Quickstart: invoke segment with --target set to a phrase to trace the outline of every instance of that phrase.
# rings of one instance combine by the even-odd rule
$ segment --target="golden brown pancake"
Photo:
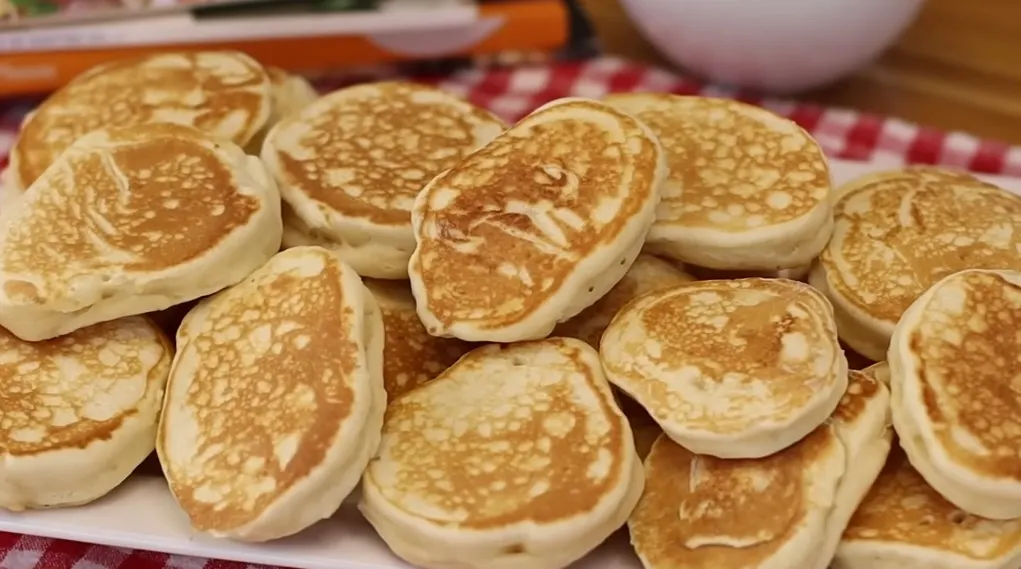
[[[636,260],[624,277],[604,297],[575,317],[557,326],[552,335],[579,338],[598,350],[603,332],[617,313],[630,301],[647,292],[669,287],[678,284],[692,281],[693,277],[689,275],[669,262],[647,254],[642,254]]]
[[[416,244],[411,225],[411,210],[416,196],[433,177],[450,168],[504,130],[505,124],[498,117],[460,98],[433,87],[404,82],[381,82],[351,86],[325,95],[298,112],[285,117],[266,137],[261,156],[280,184],[282,196],[289,209],[284,245],[318,244],[334,250],[361,275],[376,278],[406,279],[408,260]]]
[[[928,288],[902,315],[892,336],[888,359],[893,397],[893,419],[902,445],[916,470],[948,500],[969,513],[995,519],[1021,518],[1021,377],[1021,272],[970,269],[952,274]]]
[[[995,521],[968,514],[946,500],[926,482],[911,465],[901,449],[897,448],[892,451],[884,469],[857,510],[843,536],[842,541],[832,565],[833,569],[1013,569],[1021,565],[1021,519]]]
[[[691,451],[727,458],[755,458],[771,454],[799,440],[831,415],[847,385],[847,363],[837,341],[831,309],[825,298],[806,284],[780,279],[746,279],[729,281],[696,281],[650,292],[625,305],[601,337],[600,356],[608,379],[644,406],[672,439]]]
[[[664,435],[657,440],[645,462],[647,489],[628,523],[634,547],[646,569],[746,569],[764,567],[788,567],[802,569],[823,569],[828,565],[850,516],[883,466],[890,448],[892,434],[889,428],[889,392],[881,383],[860,372],[851,372],[849,387],[831,417],[800,442],[766,458],[728,460],[689,453]]]
[[[172,345],[155,324],[145,317],[130,317],[85,328],[51,341],[25,342],[0,327],[0,508],[16,510],[80,505],[102,497],[121,483],[154,449],[158,415],[173,354]]]
[[[430,336],[417,317],[414,298],[406,281],[366,280],[365,284],[375,298],[382,314],[385,332],[383,375],[388,401],[393,401],[399,396],[433,379],[452,365],[462,356],[476,346],[456,339]]]
[[[663,187],[655,223],[648,236],[647,251],[686,263],[723,270],[774,270],[808,265],[825,245],[832,227],[829,198],[831,184],[826,158],[813,138],[794,122],[762,108],[729,99],[654,93],[627,93],[607,96],[604,101],[638,118],[658,136],[669,161],[670,175]]]
[[[244,147],[266,122],[270,111],[270,82],[262,66],[246,55],[231,51],[201,51],[189,53],[161,53],[104,64],[85,72],[46,99],[25,122],[10,155],[14,186],[22,191],[29,187],[56,158],[59,154],[81,136],[93,130],[128,127],[156,122],[171,122],[194,127]]]
[[[657,440],[645,461],[646,490],[628,521],[632,543],[645,569],[744,569],[764,566],[771,561],[778,567],[801,567],[810,556],[809,552],[824,538],[826,515],[845,467],[843,447],[830,425],[823,425],[797,444],[766,458],[754,459],[721,459],[693,454],[674,443],[664,435]]]
[[[23,339],[33,341],[54,337],[97,322],[159,310],[205,296],[241,280],[279,250],[281,226],[278,191],[258,159],[244,154],[240,147],[191,128],[169,123],[154,123],[122,129],[95,131],[77,140],[0,221],[0,324]]]
[[[667,170],[659,143],[642,124],[621,111],[591,100],[568,98],[545,104],[447,172],[439,175],[418,195],[412,217],[417,245],[408,268],[422,321],[431,334],[475,341],[509,342],[547,337],[558,323],[566,321],[602,298],[624,275],[639,253],[654,217],[659,188]]]
[[[487,568],[492,567],[563,568],[598,545],[624,522],[642,490],[642,473],[628,425],[615,403],[599,365],[597,352],[577,339],[553,338],[509,345],[490,345],[475,349],[438,377],[397,399],[388,408],[379,452],[363,475],[361,510],[396,555],[419,567]]]
[[[378,444],[386,400],[382,376],[383,324],[376,302],[355,272],[324,248],[300,247],[281,252],[239,284],[203,301],[187,315],[177,334],[178,347],[160,420],[157,451],[172,494],[195,529],[219,537],[258,542],[288,536],[334,514],[355,485]]]
[[[1021,198],[965,173],[931,167],[910,167],[904,169],[867,175],[838,188],[834,207],[835,227],[833,237],[813,269],[810,281],[833,301],[842,339],[856,351],[875,361],[884,360],[894,326],[911,303],[935,282],[954,272],[970,268],[1021,269]]]

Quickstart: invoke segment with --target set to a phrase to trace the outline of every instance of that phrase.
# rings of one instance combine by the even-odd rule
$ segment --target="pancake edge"
[[[918,298],[905,312],[895,329],[888,354],[892,395],[891,406],[894,425],[909,462],[928,484],[952,504],[968,513],[995,520],[1021,518],[1021,477],[1010,483],[986,480],[953,461],[939,443],[925,407],[918,359],[911,349],[911,338],[927,307],[937,292],[950,281],[964,274],[992,274],[1021,285],[1021,273],[986,269],[970,269],[949,275],[936,283]]]

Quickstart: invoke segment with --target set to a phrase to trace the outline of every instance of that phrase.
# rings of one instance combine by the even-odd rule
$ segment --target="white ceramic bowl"
[[[647,39],[677,65],[714,81],[730,85],[782,92],[803,90],[833,82],[853,72],[874,59],[913,21],[924,0],[620,0],[628,14]]]

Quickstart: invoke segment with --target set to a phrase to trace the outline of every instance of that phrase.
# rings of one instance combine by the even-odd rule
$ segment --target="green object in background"
[[[193,13],[199,18],[204,19],[227,18],[239,16],[262,16],[285,15],[319,12],[342,12],[375,9],[379,0],[285,0],[263,1],[235,4],[194,8]]]
[[[33,16],[52,14],[58,12],[60,8],[56,2],[41,0],[12,0],[12,4],[17,8],[19,14]]]
[[[376,8],[377,0],[321,0],[314,3],[314,9],[318,11],[329,11],[334,12],[354,10],[366,10]]]

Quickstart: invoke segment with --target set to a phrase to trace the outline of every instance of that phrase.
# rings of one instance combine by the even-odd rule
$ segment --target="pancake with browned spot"
[[[670,174],[663,188],[654,226],[649,233],[647,250],[689,264],[722,270],[763,271],[773,277],[778,269],[798,268],[810,264],[826,244],[832,229],[829,170],[824,153],[808,132],[790,120],[759,107],[728,99],[653,93],[610,94],[604,101],[640,119],[658,136],[668,158]]]
[[[95,323],[165,309],[215,292],[242,279],[279,250],[281,231],[279,193],[259,159],[245,155],[240,147],[188,127],[166,123],[142,125],[118,130],[96,131],[78,140],[35,182],[17,206],[0,214],[0,325],[29,342],[55,337]]]
[[[409,259],[416,245],[411,223],[411,210],[416,196],[434,176],[452,167],[503,131],[505,125],[498,117],[455,96],[433,87],[403,82],[377,82],[344,88],[326,95],[278,123],[266,137],[261,156],[278,181],[286,206],[284,246],[320,245],[334,250],[362,276],[393,279],[407,279]]]
[[[595,101],[568,97],[545,104],[453,168],[433,179],[416,198],[412,219],[417,245],[408,267],[420,318],[431,334],[475,341],[511,342],[547,337],[558,323],[570,319],[603,297],[626,273],[639,254],[659,203],[659,189],[668,170],[658,141],[645,126],[627,114]]]
[[[553,338],[510,345],[491,345],[475,349],[439,377],[396,399],[388,408],[379,452],[363,475],[361,510],[393,552],[407,561],[421,568],[497,569],[502,568],[559,569],[584,556],[622,525],[643,491],[643,476],[628,424],[615,403],[594,350],[577,339]]]
[[[91,326],[53,340],[29,343],[0,328],[0,508],[15,510],[75,506],[97,500],[118,486],[153,451],[159,412],[174,350],[165,335],[146,317],[131,317]]]
[[[859,372],[853,372],[849,388],[831,417],[805,438],[775,454],[759,459],[723,459],[690,453],[663,435],[657,440],[645,461],[646,490],[628,522],[632,543],[645,569],[736,569],[769,568],[826,569],[849,518],[882,467],[890,447],[889,393],[881,383]]]
[[[884,361],[893,329],[906,309],[927,289],[945,276],[964,269],[979,268],[1021,270],[1021,197],[982,181],[964,172],[930,167],[915,166],[898,170],[871,174],[849,182],[837,190],[834,208],[835,226],[833,237],[813,268],[809,282],[828,296],[834,305],[841,339],[857,352],[874,361]]]
[[[21,194],[78,138],[97,129],[116,129],[160,122],[174,123],[197,128],[209,134],[244,147],[267,122],[271,106],[270,80],[262,66],[245,54],[233,51],[199,51],[187,53],[165,52],[103,64],[86,71],[47,98],[25,121],[10,154],[10,168],[3,185],[5,192]]]
[[[377,304],[356,273],[332,253],[319,247],[298,247],[281,252],[239,284],[201,302],[183,321],[177,336],[177,350],[160,421],[157,452],[171,491],[196,530],[216,536],[248,541],[264,541],[294,534],[333,514],[356,485],[361,474],[378,445],[386,400],[382,377],[383,323]]]
[[[968,513],[994,519],[1021,519],[1021,351],[1021,272],[972,269],[955,273],[934,284],[905,311],[893,332],[888,354],[894,423],[901,443],[913,467],[943,497]]]
[[[947,501],[920,476],[900,449],[893,450],[884,469],[855,513],[844,533],[835,558],[830,566],[834,569],[1015,569],[1021,566],[1021,519],[996,521],[968,514]]]
[[[725,458],[757,458],[772,454],[798,441],[829,417],[847,387],[847,362],[839,346],[831,308],[825,297],[804,283],[780,279],[745,279],[728,281],[700,281],[684,283],[642,295],[624,307],[603,334],[599,352],[608,379],[646,408],[670,438],[690,451]]]

